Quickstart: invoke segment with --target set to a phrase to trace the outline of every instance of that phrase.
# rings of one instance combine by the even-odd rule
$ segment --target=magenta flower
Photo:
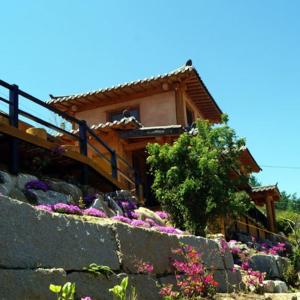
[[[137,266],[138,268],[138,272],[140,273],[149,274],[153,272],[154,268],[152,264],[150,263],[144,262],[140,262],[140,264],[139,262]]]
[[[89,209],[85,209],[83,212],[84,215],[87,215],[101,218],[105,218],[108,216],[101,210],[100,210],[93,208],[87,208]]]
[[[155,223],[155,221],[149,218],[146,218],[145,221],[146,222],[152,227],[155,226],[159,226],[159,225]]]
[[[92,300],[92,298],[88,296],[86,297],[80,299],[82,300]]]
[[[165,226],[155,226],[152,228],[162,233],[175,234],[182,234],[180,233],[182,232],[177,229],[173,227],[167,227],[169,226],[163,227]]]
[[[53,210],[56,212],[70,214],[82,215],[82,211],[81,210],[78,206],[66,204],[64,203],[58,203],[53,206]]]
[[[129,218],[119,215],[112,217],[112,219],[118,221],[123,222],[129,224],[131,224],[132,220],[129,219]]]
[[[142,220],[133,220],[131,223],[132,226],[139,227],[149,228],[150,226],[150,224]]]
[[[169,218],[169,214],[167,212],[163,211],[158,211],[154,212],[162,219],[164,219],[164,220]]]
[[[41,210],[49,212],[53,212],[51,205],[38,205],[34,207],[36,207],[36,208]]]

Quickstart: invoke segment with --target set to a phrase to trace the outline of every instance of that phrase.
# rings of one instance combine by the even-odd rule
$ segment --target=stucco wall
[[[176,118],[175,95],[173,91],[163,93],[136,99],[121,103],[109,105],[107,106],[81,112],[77,113],[76,116],[77,118],[86,120],[89,125],[94,124],[103,123],[107,122],[106,112],[125,109],[131,107],[139,106],[140,111],[140,115],[141,121],[144,126],[151,126],[172,125],[176,124]]]

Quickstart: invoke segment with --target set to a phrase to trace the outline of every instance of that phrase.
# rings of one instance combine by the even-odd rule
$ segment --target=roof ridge
[[[187,63],[173,70],[166,73],[161,74],[153,76],[146,77],[143,79],[139,79],[118,84],[107,87],[101,88],[87,92],[74,94],[63,96],[56,96],[50,95],[50,99],[45,102],[49,104],[59,102],[69,99],[73,99],[86,96],[88,95],[92,95],[98,93],[104,92],[123,87],[136,84],[141,83],[152,80],[160,79],[166,77],[179,74],[179,73],[183,73],[187,71],[196,71],[196,69],[191,65],[187,65]]]

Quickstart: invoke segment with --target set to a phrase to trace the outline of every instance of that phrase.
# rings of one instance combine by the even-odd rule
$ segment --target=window
[[[194,113],[187,105],[186,107],[186,111],[187,121],[187,125],[190,126],[193,124],[194,120]]]
[[[136,106],[135,108],[130,108],[116,111],[110,112],[108,114],[108,121],[110,121],[111,122],[120,120],[125,117],[135,117],[136,120],[140,121],[139,110]]]

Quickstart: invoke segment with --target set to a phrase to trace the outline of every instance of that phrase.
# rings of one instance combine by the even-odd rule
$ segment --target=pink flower
[[[85,209],[83,212],[84,215],[94,216],[95,217],[105,218],[108,216],[101,210],[100,210],[93,208],[87,208],[89,209]]]

